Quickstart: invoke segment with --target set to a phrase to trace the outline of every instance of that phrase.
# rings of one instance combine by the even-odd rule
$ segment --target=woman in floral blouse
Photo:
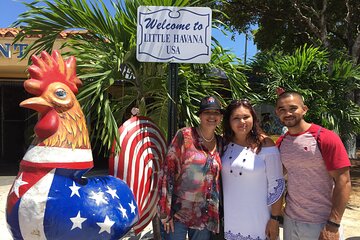
[[[188,127],[179,130],[173,140],[168,150],[164,165],[163,176],[161,182],[161,193],[159,205],[159,215],[165,231],[167,240],[185,240],[187,233],[190,240],[205,240],[210,239],[211,232],[215,233],[219,233],[219,177],[221,169],[221,162],[219,153],[221,146],[221,138],[215,134],[215,130],[222,120],[222,110],[219,102],[213,95],[202,99],[198,113],[200,120],[200,125],[197,127]]]

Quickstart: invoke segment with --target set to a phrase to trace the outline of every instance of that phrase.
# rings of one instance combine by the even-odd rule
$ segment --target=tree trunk
[[[349,157],[349,158],[356,159],[357,140],[358,136],[354,134],[353,136],[345,139],[345,143],[344,143],[348,153]],[[359,64],[360,46],[360,34],[358,34],[355,39],[354,43],[350,48],[349,46],[350,52],[350,54],[352,58],[353,64],[355,65]],[[357,89],[353,91],[352,98],[351,98],[356,104],[360,105],[360,91]]]
[[[343,132],[341,137],[343,140],[344,145],[347,151],[347,153],[350,159],[356,159],[356,134],[353,133],[349,134],[348,132]],[[348,99],[355,102],[355,91],[351,91],[353,92],[347,94],[346,97]]]
[[[350,136],[346,137],[343,139],[345,147],[347,151],[348,155],[350,159],[356,159],[356,135],[354,134],[350,134]]]
[[[354,97],[355,103],[359,105],[360,107],[360,90],[358,89],[356,90],[355,91],[355,95]],[[355,150],[355,155],[356,153],[357,148],[360,148],[360,147],[359,145],[356,145],[360,142],[359,139],[360,141],[360,136],[358,135],[356,135],[355,139],[356,143]],[[355,157],[356,159],[356,156]]]

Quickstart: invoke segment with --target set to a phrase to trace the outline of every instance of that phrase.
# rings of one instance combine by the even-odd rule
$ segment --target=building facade
[[[31,141],[33,133],[33,128],[38,119],[35,111],[19,107],[19,103],[31,96],[24,90],[23,83],[28,77],[27,70],[29,57],[22,59],[26,47],[42,36],[30,36],[19,42],[14,43],[14,37],[18,34],[19,30],[15,28],[0,28],[0,173],[8,173],[17,171],[18,165]],[[67,36],[73,33],[62,33],[54,45],[54,49],[58,49],[64,42]]]

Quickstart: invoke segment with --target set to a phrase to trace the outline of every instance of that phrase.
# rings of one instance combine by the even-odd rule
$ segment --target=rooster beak
[[[24,100],[20,104],[20,106],[26,108],[32,109],[36,111],[41,113],[46,112],[50,109],[48,108],[52,108],[52,107],[44,98],[40,97],[35,97]]]

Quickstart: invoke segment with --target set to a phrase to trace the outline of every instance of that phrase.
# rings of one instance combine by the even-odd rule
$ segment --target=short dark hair
[[[304,104],[304,98],[301,93],[300,93],[296,91],[286,91],[282,93],[281,93],[278,97],[276,101],[276,105],[277,105],[279,101],[283,99],[291,96],[295,96],[300,98],[303,102]]]

